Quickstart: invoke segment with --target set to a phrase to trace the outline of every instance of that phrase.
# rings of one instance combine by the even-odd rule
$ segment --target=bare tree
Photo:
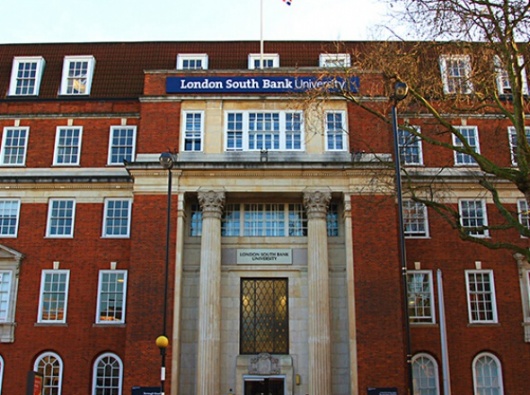
[[[525,68],[530,57],[527,44],[530,34],[530,1],[435,0],[391,0],[396,20],[407,24],[418,39],[411,41],[397,40],[384,42],[368,42],[353,47],[352,66],[345,69],[329,69],[322,73],[322,79],[347,78],[361,74],[362,83],[358,89],[320,90],[318,96],[340,96],[386,123],[391,124],[390,114],[392,87],[397,80],[409,86],[409,95],[399,105],[401,123],[400,129],[426,144],[464,158],[474,164],[472,169],[455,171],[449,168],[428,169],[404,167],[405,182],[404,191],[414,200],[423,203],[441,215],[458,233],[462,239],[472,241],[493,249],[504,248],[523,254],[530,259],[530,253],[527,247],[514,237],[514,229],[521,235],[530,237],[530,230],[521,224],[516,209],[503,201],[503,191],[515,188],[521,192],[530,208],[530,127],[524,125],[530,105],[528,99],[528,83]],[[483,196],[489,196],[502,220],[479,226],[475,229],[462,225],[458,208],[444,199],[451,190],[447,187],[455,175],[481,187]],[[498,145],[508,152],[508,121],[512,150],[511,165],[496,154],[479,152],[470,138],[456,124],[459,120],[478,116],[488,120],[487,139],[491,141],[497,133],[504,138]],[[477,233],[494,232],[493,238],[476,237]],[[422,124],[421,130],[414,125]]]

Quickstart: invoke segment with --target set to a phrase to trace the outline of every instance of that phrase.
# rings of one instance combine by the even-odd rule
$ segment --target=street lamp
[[[169,344],[169,340],[167,336],[167,310],[168,288],[169,262],[170,225],[171,205],[172,175],[171,170],[174,163],[174,155],[169,152],[165,152],[160,155],[159,160],[160,163],[164,169],[168,170],[168,179],[167,183],[168,187],[167,194],[167,205],[166,228],[166,240],[165,263],[164,289],[163,312],[163,322],[162,335],[156,339],[156,346],[159,348],[161,357],[160,392],[161,395],[165,394],[166,358],[166,351]]]
[[[403,207],[402,185],[401,176],[401,161],[399,149],[399,138],[397,112],[396,108],[398,103],[404,99],[408,93],[408,87],[406,83],[397,80],[393,87],[394,89],[391,98],[393,100],[392,107],[392,119],[393,137],[396,186],[396,191],[398,207],[398,226],[401,270],[402,278],[402,286],[404,295],[402,296],[403,306],[406,343],[406,364],[408,384],[408,393],[412,395],[413,391],[412,358],[411,349],[411,340],[408,303],[407,265],[404,230]]]

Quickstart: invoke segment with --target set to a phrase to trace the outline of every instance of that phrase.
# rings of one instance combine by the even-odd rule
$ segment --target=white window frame
[[[111,325],[118,324],[125,324],[126,308],[127,284],[127,270],[100,270],[98,278],[98,289],[96,318],[95,322],[98,324],[107,324]],[[115,281],[123,284],[123,288],[121,292],[121,315],[121,319],[102,319],[102,304],[106,301],[110,306],[110,299],[103,300],[103,294],[107,295],[112,293],[117,295],[119,292],[108,289],[104,289],[103,279],[105,275],[111,275],[122,276]],[[117,302],[114,307],[118,306]]]
[[[39,373],[39,364],[44,358],[49,357],[53,357],[58,363],[59,370],[59,374],[56,381],[53,379],[56,377],[51,377],[52,381],[48,376],[43,375],[43,385],[44,393],[53,393],[50,390],[49,382],[55,383],[57,384],[50,388],[57,388],[58,390],[57,395],[61,395],[62,391],[62,384],[64,367],[63,362],[59,355],[55,353],[51,352],[46,352],[39,355],[34,364],[34,371]]]
[[[14,57],[13,62],[12,69],[9,92],[9,96],[38,96],[39,94],[42,77],[45,65],[45,59],[40,56],[33,56],[29,57]],[[35,69],[34,76],[29,77],[25,76],[23,77],[19,76],[20,67],[27,64],[36,64]],[[19,87],[19,81],[32,80],[33,82],[33,88],[26,93],[17,93],[17,90],[21,89],[25,89],[28,87]]]
[[[305,137],[303,111],[288,111],[284,110],[274,111],[239,111],[225,111],[224,141],[225,139],[224,147],[225,151],[262,151],[260,150],[275,151],[301,152],[305,150]],[[279,148],[250,148],[250,136],[252,133],[250,120],[251,115],[256,115],[266,114],[278,114],[279,120],[279,131],[266,131],[262,134],[274,134],[279,136]],[[297,115],[300,119],[300,148],[286,149],[290,135],[298,135],[298,133],[291,133],[287,128],[288,123],[287,118],[288,115]],[[229,130],[229,115],[236,115],[241,114],[242,122],[242,129],[235,131]],[[232,139],[229,134],[241,133],[241,147],[228,147],[229,141],[240,140],[236,138]]]
[[[54,198],[49,200],[47,222],[46,237],[53,238],[72,238],[74,235],[75,222],[76,206],[76,200],[69,198]],[[71,220],[71,228],[69,233],[60,233],[58,234],[52,233],[53,224],[56,219],[63,219],[68,218]],[[55,204],[61,202],[72,202],[72,213],[71,217],[65,217],[52,216],[56,209]]]
[[[124,166],[124,161],[134,161],[136,156],[136,149],[137,129],[137,125],[123,125],[119,126],[111,126],[109,133],[109,144],[108,153],[107,164],[113,166]],[[132,140],[130,145],[117,145],[113,143],[114,137],[114,133],[123,129],[130,129],[132,132]],[[130,156],[121,154],[114,154],[114,150],[124,148],[131,151]],[[121,160],[113,160],[114,156],[121,158]]]
[[[102,237],[107,238],[130,238],[130,227],[131,221],[132,205],[133,201],[129,198],[106,198],[104,205],[104,217],[102,233]],[[113,234],[112,232],[108,232],[109,226],[108,220],[124,219],[121,217],[109,217],[109,202],[128,202],[127,214],[127,218],[126,233],[122,234]],[[124,209],[121,207],[120,211]],[[116,228],[114,225],[112,229]]]
[[[497,87],[499,95],[511,95],[511,88],[507,70],[503,66],[499,56],[495,54],[494,60],[494,64],[496,71],[496,79]],[[526,71],[524,67],[523,67],[521,71],[522,87],[522,91],[523,95],[528,95],[529,91]],[[524,65],[524,57],[519,55],[518,59],[519,67]]]
[[[0,394],[2,393],[3,375],[4,369],[4,365],[5,363],[3,358],[0,354]]]
[[[526,200],[527,199],[518,199],[517,204],[518,219],[520,224],[525,227],[529,229],[530,229],[530,214],[528,204]],[[525,237],[523,236],[521,235],[521,237]]]
[[[105,358],[112,358],[118,363],[119,367],[119,384],[117,392],[113,392],[111,393],[122,394],[123,380],[123,363],[121,359],[117,355],[113,353],[105,353],[97,357],[95,361],[93,367],[92,388],[91,395],[97,395],[103,392],[97,390],[106,389],[110,389],[107,387],[102,387],[97,385],[98,381],[98,370],[99,372],[98,366],[101,361]],[[105,378],[109,379],[107,376]]]
[[[38,319],[37,322],[39,323],[52,324],[59,324],[67,322],[67,316],[69,285],[70,270],[64,270],[54,269],[52,270],[43,270],[41,274],[41,281],[39,297]],[[44,319],[43,314],[45,313],[44,309],[44,305],[46,301],[46,295],[50,293],[60,294],[64,296],[64,301],[61,306],[60,304],[57,304],[57,309],[56,313],[60,311],[60,307],[62,307],[63,313],[62,319]],[[56,291],[55,292],[51,292],[46,288],[48,276],[53,276],[58,275],[65,276],[65,282],[64,280],[65,287],[64,291],[60,292]]]
[[[324,124],[325,134],[325,150],[334,152],[339,150],[340,152],[348,150],[348,138],[347,119],[347,115],[345,111],[339,110],[335,110],[331,111],[326,111],[325,114]],[[330,123],[327,117],[331,115],[340,115],[342,124],[341,131],[329,128]],[[340,148],[338,146],[340,142]]]
[[[81,126],[58,126],[56,130],[56,135],[54,153],[53,166],[76,166],[80,164],[80,160],[82,143],[83,127]],[[64,139],[74,139],[71,137],[66,137],[61,134],[64,132],[68,133],[69,130],[78,132],[77,140],[78,140],[77,146],[73,144],[67,145],[64,143]],[[77,159],[75,161],[65,162],[66,161],[60,162],[59,158],[63,156],[67,158],[71,158],[75,157]],[[70,150],[70,153],[66,154],[59,152],[62,150]]]
[[[472,364],[473,378],[473,385],[474,395],[481,395],[490,394],[494,392],[489,392],[493,389],[498,389],[497,395],[504,395],[504,390],[502,370],[502,366],[500,360],[494,355],[490,353],[486,352],[482,352],[476,356],[473,360]],[[496,364],[497,372],[497,385],[494,387],[490,386],[486,387],[479,387],[479,379],[477,369],[477,363],[484,358],[488,358]],[[480,389],[484,388],[488,391],[485,392]],[[488,380],[492,378],[488,376]]]
[[[498,319],[496,303],[496,297],[493,270],[476,269],[472,270],[465,270],[466,295],[468,310],[468,319],[470,324],[493,324],[498,323]],[[489,277],[489,291],[477,289],[472,291],[470,277],[475,275],[481,275]],[[491,319],[482,319],[473,317],[474,314],[477,314],[477,305],[482,306],[488,304],[491,309]],[[483,296],[483,299],[472,300],[475,295]],[[481,310],[479,313],[483,314],[485,310]],[[490,300],[484,299],[484,297],[488,297],[488,295]]]
[[[11,312],[12,308],[13,290],[14,280],[14,270],[5,270],[0,267],[0,307],[3,305],[5,306],[5,313],[0,315],[0,323],[4,323],[2,324],[13,322],[13,315]],[[2,291],[2,284],[5,291],[6,292]],[[0,308],[0,313],[3,311]]]
[[[517,140],[517,136],[515,127],[511,126],[509,127],[508,128],[508,133],[510,148],[511,162],[513,166],[517,166],[517,162],[516,153],[518,143]],[[530,127],[525,127],[525,132],[527,140],[530,145]]]
[[[472,147],[474,152],[480,154],[480,146],[478,128],[477,126],[454,126],[461,134],[463,133],[472,132],[473,136],[467,136],[473,138],[476,142],[476,144],[471,144],[469,138],[466,138],[467,143]],[[455,166],[477,166],[475,159],[471,155],[454,151],[454,160]],[[452,136],[452,142],[455,147],[463,147],[464,145],[462,141],[453,133]]]
[[[487,227],[488,225],[487,207],[485,199],[462,199],[458,201],[459,207],[459,213],[461,226],[466,229],[470,229],[477,228],[473,226],[466,225],[465,222],[467,220],[475,220],[473,221],[482,220],[482,226],[476,226],[479,227]],[[463,214],[464,210],[464,202],[470,203],[471,201],[476,206],[480,201],[480,208],[482,211],[482,215],[483,216],[479,217],[476,210],[472,211],[476,214],[472,217],[471,216],[464,218]],[[484,228],[483,233],[477,233],[481,231],[472,232],[471,230],[469,232],[470,235],[476,237],[489,237],[489,230]]]
[[[326,68],[346,68],[351,67],[351,57],[349,53],[334,53],[336,54],[328,53],[321,53],[319,56],[319,67]]]
[[[408,238],[429,238],[429,227],[427,206],[423,203],[417,202],[411,199],[404,199],[403,202],[404,235]],[[409,225],[413,225],[417,230],[410,229]],[[423,231],[419,230],[419,229],[423,223]]]
[[[272,65],[263,67],[263,69],[276,68],[280,67],[280,58],[279,54],[266,53],[262,54],[256,53],[252,53],[248,55],[248,69],[260,69],[259,64],[260,61],[263,60],[264,64],[272,62]]]
[[[182,152],[202,152],[204,145],[204,111],[183,111],[182,116],[182,137]],[[188,130],[188,117],[194,117],[197,116],[200,118],[199,130],[198,131],[193,128]],[[191,149],[188,149],[187,141],[191,142]],[[198,141],[199,148],[195,150],[195,146]],[[194,125],[194,122],[191,123]]]
[[[0,166],[21,166],[21,167],[26,165],[27,152],[27,148],[29,139],[29,134],[30,128],[17,126],[13,127],[4,127],[2,139],[2,146],[0,152]],[[24,144],[22,145],[19,144],[15,146],[11,145],[8,147],[6,146],[8,138],[10,139],[14,138],[10,134],[18,130],[20,133],[24,132]],[[15,158],[21,157],[21,161],[11,162],[6,162],[6,155],[7,157],[6,148],[12,150],[14,149],[21,152],[16,154]],[[9,158],[13,157],[10,153]],[[18,141],[22,138],[18,137]]]
[[[20,213],[21,203],[20,199],[9,199],[0,199],[0,237],[5,238],[16,238],[18,234],[18,230],[20,217]],[[4,228],[3,223],[5,219],[8,220],[14,216],[12,214],[14,214],[15,221],[14,228],[14,232],[12,233],[5,232],[6,228],[13,228],[9,225]],[[3,204],[16,206],[14,213],[12,213],[12,209],[9,207],[5,208],[10,210],[4,217],[4,209],[2,206]]]
[[[407,298],[409,309],[413,304],[416,305],[416,300],[412,300],[412,295],[410,287],[410,280],[413,276],[418,275],[425,279],[425,275],[429,289],[427,291],[421,290],[413,293],[415,294],[419,294],[420,300],[422,301],[428,298],[430,306],[430,315],[415,316],[409,313],[409,319],[411,324],[432,324],[436,323],[434,300],[433,277],[431,270],[407,270]],[[419,309],[423,309],[422,305]]]
[[[421,138],[412,133],[408,130],[404,129],[398,129],[398,142],[400,158],[402,164],[409,166],[422,166],[423,164],[422,142]],[[415,130],[419,133],[420,131],[420,126],[413,126]],[[417,156],[417,160],[413,160],[412,158]],[[410,153],[411,150],[414,153]]]
[[[431,395],[440,395],[439,370],[437,362],[430,354],[424,353],[418,353],[413,356],[412,361],[412,365],[414,385],[414,395],[422,395],[426,394]],[[426,370],[433,373],[433,379],[435,383],[435,388],[430,387],[426,388],[421,387],[421,383],[425,383],[425,380],[421,380],[421,378],[430,378],[427,376],[418,377],[414,373],[420,369],[416,369],[417,363],[420,359],[424,359],[428,360],[431,365],[431,369]],[[432,389],[436,390],[433,394]],[[423,390],[428,391],[424,393]]]
[[[78,56],[64,56],[60,93],[60,95],[77,96],[83,96],[90,95],[96,61],[93,55],[82,55]],[[87,66],[86,75],[80,76],[70,75],[70,63],[81,62],[86,63]],[[77,83],[80,87],[84,85],[84,89],[76,92],[73,87],[76,83],[76,81],[82,81]]]
[[[16,251],[2,245],[0,245],[0,254],[3,258],[0,258],[0,273],[7,275],[9,278],[9,284],[5,281],[3,289],[4,294],[3,299],[5,313],[4,317],[0,320],[0,343],[10,343],[14,342],[15,328],[15,316],[18,290],[20,265],[23,255]]]
[[[178,54],[177,59],[176,68],[179,70],[208,70],[208,55],[204,53],[202,54]],[[200,62],[201,67],[190,67],[186,65],[186,62],[191,62]]]
[[[444,93],[447,94],[469,94],[473,92],[473,85],[470,79],[471,75],[471,59],[469,55],[440,55],[439,61],[442,78]],[[463,62],[463,76],[450,74],[450,68],[448,64],[450,62]],[[454,78],[455,83],[451,83]],[[457,84],[459,88],[457,90]]]

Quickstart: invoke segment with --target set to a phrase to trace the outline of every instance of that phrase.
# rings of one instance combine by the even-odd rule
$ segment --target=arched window
[[[121,359],[116,354],[106,353],[98,357],[94,363],[93,376],[93,384],[92,395],[122,395],[122,387],[123,367]]]
[[[501,365],[497,357],[489,353],[482,353],[477,355],[473,361],[473,370],[474,392],[475,395],[504,395],[503,387]]]
[[[428,354],[424,353],[419,353],[414,356],[412,360],[413,377],[414,395],[439,395],[439,390],[438,367],[436,360]]]
[[[34,370],[43,376],[43,395],[61,395],[62,385],[63,364],[61,358],[56,354],[51,352],[47,352],[40,355],[36,360],[34,366]]]

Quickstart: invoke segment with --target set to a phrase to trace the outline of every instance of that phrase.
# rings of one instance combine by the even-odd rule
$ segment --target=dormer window
[[[208,54],[177,54],[177,64],[176,68],[180,70],[204,70],[208,69]]]
[[[276,68],[280,66],[280,61],[279,54],[256,54],[249,54],[248,59],[248,69],[259,69],[272,68]]]
[[[35,96],[39,94],[40,85],[45,63],[44,57],[14,57],[10,84],[9,95],[12,96]]]
[[[512,91],[509,79],[508,72],[502,63],[499,57],[495,56],[494,60],[494,64],[496,72],[496,79],[498,91],[500,95],[509,95]],[[521,71],[522,83],[522,92],[525,96],[529,94],[526,71],[523,67]],[[522,66],[524,63],[524,59],[521,55],[518,59],[519,66]]]
[[[471,75],[471,63],[469,55],[444,55],[440,57],[440,66],[443,83],[444,91],[445,94],[469,94],[473,91],[473,86],[470,79]]]
[[[62,95],[90,95],[91,87],[95,65],[95,58],[92,56],[66,56],[64,59],[63,70],[60,93]]]
[[[319,67],[330,68],[346,68],[351,66],[351,59],[350,54],[344,53],[337,53],[333,54],[320,54],[319,59]]]

